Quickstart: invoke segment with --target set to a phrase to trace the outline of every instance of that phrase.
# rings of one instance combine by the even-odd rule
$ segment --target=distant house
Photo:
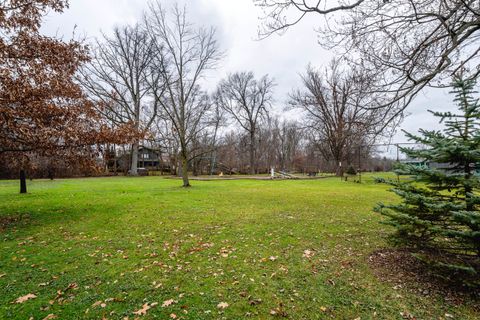
[[[445,171],[450,170],[454,168],[454,165],[449,163],[444,163],[432,162],[420,159],[413,159],[409,158],[411,159],[407,159],[400,161],[403,163],[415,166],[426,166],[430,168],[435,169],[442,171]],[[477,164],[474,169],[475,169],[475,173],[476,175],[480,175],[480,164]]]
[[[427,166],[428,165],[427,161],[420,159],[412,158],[408,158],[400,161],[402,162],[402,163],[419,167],[423,166]]]
[[[137,167],[155,171],[169,171],[170,169],[169,158],[165,159],[165,153],[162,158],[162,153],[158,150],[149,147],[141,146],[139,149],[138,156]],[[115,156],[113,152],[109,155],[110,159],[108,162],[108,168],[112,171],[117,172],[117,170],[121,171],[126,172],[130,169],[131,161],[131,152],[126,150],[122,153],[120,153]]]
[[[145,147],[143,146],[139,148],[137,167],[141,168],[154,169],[159,167],[161,164],[161,153],[158,151],[151,148]]]

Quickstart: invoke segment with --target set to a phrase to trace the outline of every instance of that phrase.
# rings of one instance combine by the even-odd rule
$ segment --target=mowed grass
[[[359,184],[341,181],[336,178],[306,181],[194,181],[189,189],[179,188],[180,181],[155,177],[137,178],[96,178],[29,182],[29,195],[19,195],[17,181],[0,181],[0,217],[4,226],[0,233],[0,319],[42,319],[52,314],[61,319],[154,319],[273,319],[280,317],[297,319],[402,319],[401,313],[408,313],[420,319],[441,319],[448,313],[458,319],[477,319],[480,315],[467,304],[457,306],[446,303],[442,297],[413,294],[378,280],[369,266],[368,257],[374,251],[388,246],[384,237],[393,230],[380,223],[381,217],[371,211],[378,201],[395,201],[385,186],[372,183]],[[22,303],[14,303],[16,299],[31,293],[37,297]],[[151,307],[144,315],[134,313],[146,305]]]

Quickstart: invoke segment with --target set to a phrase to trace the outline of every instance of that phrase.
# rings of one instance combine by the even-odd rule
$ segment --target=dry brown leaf
[[[304,252],[302,256],[305,258],[309,259],[313,257],[315,254],[313,250],[307,249],[308,250],[304,250]]]
[[[92,307],[96,307],[101,305],[104,304],[102,301],[96,301],[92,306]]]
[[[176,302],[172,299],[168,299],[170,300],[166,300],[162,303],[162,307],[167,307],[175,303]]]
[[[217,306],[217,308],[222,309],[224,309],[228,307],[229,305],[228,303],[224,302],[220,302]]]
[[[138,315],[146,315],[147,311],[151,308],[148,303],[145,303],[142,307],[142,308],[134,312],[133,313],[133,314]]]
[[[35,294],[30,294],[32,293],[28,294],[24,296],[20,297],[15,300],[15,303],[23,303],[28,300],[33,299],[37,297]]]
[[[51,314],[47,315],[44,319],[43,317],[43,320],[47,320],[59,318],[57,316],[53,314]]]

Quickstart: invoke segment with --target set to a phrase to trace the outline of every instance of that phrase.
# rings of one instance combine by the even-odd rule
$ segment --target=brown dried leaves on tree
[[[19,164],[29,155],[33,154],[50,156],[54,155],[77,161],[89,162],[93,157],[96,145],[117,140],[127,140],[131,132],[128,127],[123,127],[114,133],[106,124],[95,109],[93,103],[86,98],[80,87],[73,78],[80,66],[89,60],[88,48],[78,41],[72,40],[67,42],[62,40],[41,35],[39,31],[41,20],[48,10],[62,12],[68,5],[67,1],[57,0],[11,0],[0,3],[0,85],[0,157],[9,157]]]

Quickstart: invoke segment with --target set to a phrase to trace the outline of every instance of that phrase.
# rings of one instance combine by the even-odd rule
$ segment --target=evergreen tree
[[[476,170],[480,168],[480,106],[479,99],[474,97],[475,81],[455,77],[453,85],[454,100],[458,105],[458,112],[454,113],[431,112],[445,124],[445,129],[441,131],[420,130],[418,135],[406,133],[410,140],[423,146],[419,149],[408,148],[402,149],[409,157],[422,160],[426,165],[419,166],[400,164],[396,170],[396,174],[412,176],[411,180],[400,182],[388,181],[393,186],[392,191],[403,199],[399,204],[379,204],[375,210],[388,218],[386,222],[397,229],[394,238],[400,243],[414,249],[438,253],[433,262],[437,265],[447,266],[463,270],[478,277],[480,273],[480,179]]]

